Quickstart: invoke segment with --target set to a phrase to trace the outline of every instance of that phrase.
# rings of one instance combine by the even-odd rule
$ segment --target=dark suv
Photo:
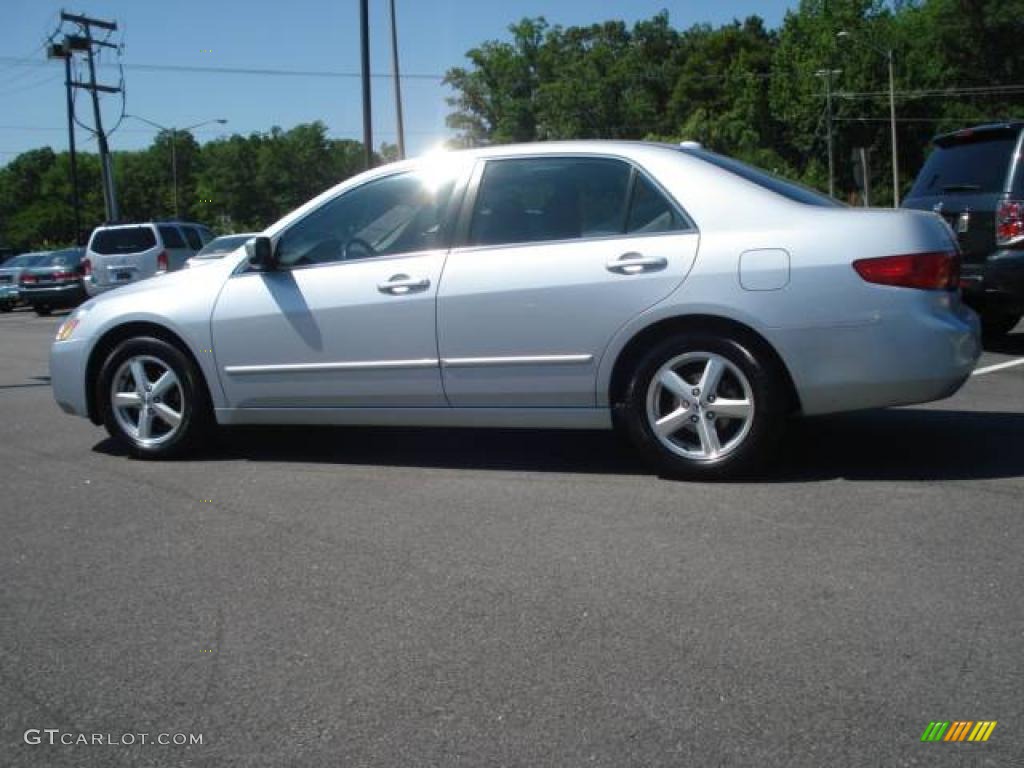
[[[1013,329],[1024,313],[1024,165],[1022,158],[1024,121],[979,126],[936,137],[933,141],[934,146],[903,207],[930,210],[941,214],[957,234],[963,254],[961,282],[964,300],[981,314],[984,332],[990,337],[1002,336]]]

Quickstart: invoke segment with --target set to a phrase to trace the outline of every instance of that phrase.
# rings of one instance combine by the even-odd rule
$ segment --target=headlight
[[[67,341],[72,335],[79,323],[79,319],[74,316],[69,316],[60,326],[56,335],[56,341]]]

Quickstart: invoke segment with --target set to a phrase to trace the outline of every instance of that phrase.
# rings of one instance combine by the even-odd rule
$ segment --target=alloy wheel
[[[672,358],[659,368],[649,383],[646,405],[647,419],[652,432],[663,446],[673,453],[687,459],[705,461],[718,459],[736,450],[747,436],[752,428],[755,405],[751,386],[745,374],[734,364],[723,356],[708,352],[689,352]]]
[[[118,426],[132,439],[141,446],[150,447],[165,443],[173,438],[181,427],[186,407],[184,391],[177,375],[166,363],[154,356],[139,355],[128,358],[119,366],[112,380],[110,396],[113,413]]]

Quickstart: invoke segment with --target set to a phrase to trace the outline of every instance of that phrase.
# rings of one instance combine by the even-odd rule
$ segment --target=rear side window
[[[643,174],[637,174],[627,221],[626,232],[632,234],[644,234],[673,231],[687,228],[685,223],[662,193]]]
[[[177,228],[172,226],[158,226],[158,228],[164,247],[173,249],[186,248],[185,242]]]
[[[955,140],[935,146],[918,176],[911,193],[911,197],[951,194],[990,194],[1006,192],[1006,184],[1017,142],[1017,133],[990,133],[986,132],[964,140]]]
[[[508,244],[563,240],[614,234],[622,231],[631,170],[629,165],[617,160],[596,158],[530,158],[489,161],[482,177],[470,229],[470,243],[476,245]]]
[[[195,229],[191,227],[181,227],[184,233],[189,246],[192,250],[197,251],[202,248],[202,243],[200,238]]]
[[[156,240],[153,230],[148,227],[127,227],[115,229],[97,230],[94,235],[90,247],[96,254],[108,255],[138,253],[148,250],[156,245]]]

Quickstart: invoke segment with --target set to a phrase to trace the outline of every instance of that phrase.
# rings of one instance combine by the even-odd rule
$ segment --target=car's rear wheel
[[[8,301],[0,302],[0,313],[7,313],[12,312],[15,306],[13,302]]]
[[[179,455],[196,446],[212,425],[212,416],[208,396],[201,376],[193,362],[177,347],[160,339],[145,337],[126,340],[112,350],[101,368],[97,390],[98,404],[103,422],[109,434],[138,458],[157,459]]]
[[[751,472],[764,461],[782,431],[788,400],[784,381],[768,357],[735,339],[694,332],[676,335],[652,348],[635,366],[625,396],[619,422],[634,444],[665,474],[686,479],[729,479]]]
[[[1021,321],[1021,314],[1015,314],[991,313],[982,313],[982,331],[984,336],[990,339],[996,339],[1007,335]]]

